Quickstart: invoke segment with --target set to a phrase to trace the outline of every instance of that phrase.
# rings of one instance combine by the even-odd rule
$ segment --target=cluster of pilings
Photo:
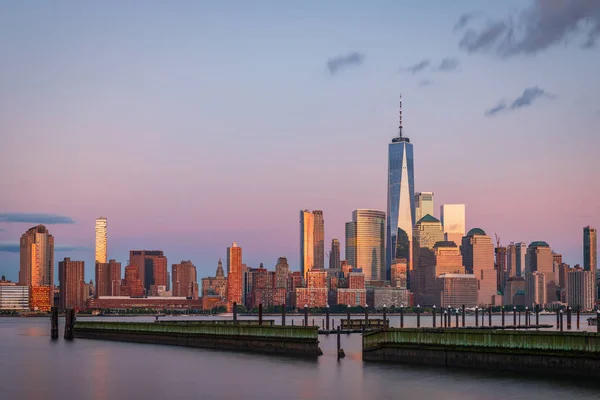
[[[65,319],[64,340],[73,340],[74,334],[73,335],[75,320],[76,320],[75,313],[75,309],[66,309],[65,312]],[[51,339],[55,340],[59,338],[58,317],[58,307],[51,307]]]

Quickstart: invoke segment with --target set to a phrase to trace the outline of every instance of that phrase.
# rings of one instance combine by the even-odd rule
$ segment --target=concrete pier
[[[170,345],[272,354],[285,355],[306,358],[316,358],[322,354],[319,347],[318,334],[318,327],[221,324],[204,323],[200,324],[160,323],[151,323],[92,321],[76,321],[74,327],[74,337],[78,339],[93,339]]]
[[[470,329],[430,329],[390,329],[364,333],[363,339],[363,361],[374,361],[404,363],[497,370],[595,377],[600,377],[600,335],[588,332],[526,331]]]

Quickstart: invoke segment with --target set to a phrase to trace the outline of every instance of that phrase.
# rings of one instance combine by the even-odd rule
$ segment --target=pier
[[[152,322],[146,323],[140,322],[76,321],[73,330],[74,338],[79,339],[92,339],[183,346],[201,348],[283,355],[306,358],[316,358],[322,354],[318,339],[318,327],[228,324],[208,322],[187,323],[173,322]]]
[[[388,329],[364,333],[363,338],[363,360],[367,362],[389,362],[441,366],[454,368],[458,367],[523,372],[593,377],[600,377],[600,334],[589,332],[574,332],[503,330],[463,328],[444,329],[440,328],[407,328],[403,329]]]

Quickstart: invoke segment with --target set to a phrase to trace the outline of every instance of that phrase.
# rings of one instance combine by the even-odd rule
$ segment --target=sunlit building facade
[[[95,267],[96,269],[95,273],[96,283],[96,297],[105,296],[121,296],[120,288],[122,281],[121,276],[121,263],[113,259],[106,263],[96,263]]]
[[[573,270],[568,273],[568,303],[572,308],[587,311],[593,310],[595,303],[595,275],[592,271],[588,271],[579,269],[577,270]]]
[[[230,307],[232,306],[234,302],[239,305],[243,304],[243,298],[244,294],[243,287],[242,254],[242,248],[238,246],[237,242],[233,242],[232,246],[227,248],[227,301]]]
[[[314,210],[313,213],[314,229],[313,233],[314,239],[313,238],[314,248],[314,269],[324,269],[325,267],[324,261],[325,257],[324,238],[324,223],[323,212],[320,210]]]
[[[29,287],[30,301],[30,306],[32,310],[36,310],[47,311],[53,306],[54,267],[54,239],[44,225],[39,225],[28,230],[21,236],[20,243],[20,259],[19,282],[21,285]]]
[[[466,272],[475,276],[477,280],[477,287],[478,305],[494,305],[494,298],[497,294],[497,287],[495,265],[495,256],[494,245],[491,238],[480,228],[472,228],[462,240],[462,244],[460,248]]]
[[[312,212],[308,210],[300,211],[300,271],[305,280],[306,278],[307,272],[314,268],[314,251],[315,247],[314,236],[314,216]]]
[[[174,297],[186,297],[194,300],[198,299],[198,293],[197,272],[196,268],[191,261],[182,261],[181,263],[172,265],[172,293]]]
[[[445,241],[453,241],[458,246],[462,244],[462,239],[465,235],[466,230],[465,229],[466,224],[465,219],[465,204],[445,204],[440,207],[440,219],[444,229]]]
[[[434,192],[419,192],[415,194],[415,201],[416,221],[418,221],[425,216],[428,215],[434,216]]]
[[[338,239],[334,238],[333,240],[332,238],[331,248],[329,256],[329,268],[334,269],[339,269],[340,267],[340,260],[341,262],[340,253],[340,243]]]
[[[346,223],[346,261],[355,268],[362,269],[367,281],[385,279],[385,213],[382,211],[366,209],[359,209],[352,212],[352,222]]]
[[[400,121],[398,134],[388,146],[387,207],[386,242],[386,252],[385,256],[386,268],[385,279],[391,279],[391,266],[396,263],[396,259],[406,259],[408,270],[412,270],[412,246],[413,228],[416,221],[414,182],[413,146],[408,137],[403,137],[402,118],[402,104],[400,100]]]
[[[95,262],[103,263],[107,262],[107,217],[100,217],[96,219],[95,226]]]
[[[597,272],[597,230],[589,226],[585,226],[583,230],[583,244],[584,258],[583,267],[585,271],[590,271]]]
[[[60,287],[59,308],[63,310],[71,308],[74,309],[81,309],[85,307],[85,303],[86,297],[84,293],[86,287],[84,263],[83,261],[75,261],[65,257],[64,260],[59,262],[59,281]]]

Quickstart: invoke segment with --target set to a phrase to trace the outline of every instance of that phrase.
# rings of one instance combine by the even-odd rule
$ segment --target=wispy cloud
[[[481,15],[481,12],[470,12],[464,14],[460,16],[454,27],[454,31],[457,31],[462,29],[470,22],[475,18],[480,15]]]
[[[55,245],[54,252],[77,252],[90,251],[92,248],[84,246],[64,245]],[[15,242],[0,242],[0,252],[5,252],[20,253],[20,244]]]
[[[414,75],[422,71],[426,68],[431,64],[430,60],[423,60],[419,62],[403,69]]]
[[[430,80],[428,79],[424,79],[420,81],[419,84],[420,87],[424,87],[432,85],[434,83]]]
[[[36,213],[30,213],[12,212],[10,213],[0,213],[0,222],[15,223],[27,223],[50,224],[74,224],[75,222],[71,217],[58,215],[54,214]]]
[[[524,107],[529,106],[535,101],[540,98],[545,98],[552,99],[556,98],[556,96],[547,92],[539,87],[535,86],[535,87],[526,88],[521,95],[508,104],[506,101],[501,101],[495,106],[485,111],[485,116],[492,116],[496,115],[501,112],[507,111],[511,111],[519,109]]]
[[[361,65],[364,61],[366,57],[362,54],[357,52],[351,52],[347,54],[339,56],[329,59],[327,63],[327,67],[331,75],[334,75],[343,69],[348,67]]]
[[[0,228],[0,232],[2,232],[7,231],[3,228]]]
[[[582,47],[587,48],[594,47],[600,35],[600,1],[594,0],[533,0],[529,7],[520,12],[517,16],[510,16],[503,20],[488,20],[485,25],[477,29],[468,29],[462,36],[459,46],[469,53],[493,53],[503,57],[508,57],[523,54],[534,54],[566,41],[569,37],[578,35],[583,37]],[[464,27],[470,23],[473,19],[471,14],[465,14],[456,23],[455,30]]]
[[[449,71],[453,71],[457,69],[459,65],[459,63],[458,59],[454,58],[444,58],[440,63],[438,67],[437,68],[438,71],[448,72]]]

